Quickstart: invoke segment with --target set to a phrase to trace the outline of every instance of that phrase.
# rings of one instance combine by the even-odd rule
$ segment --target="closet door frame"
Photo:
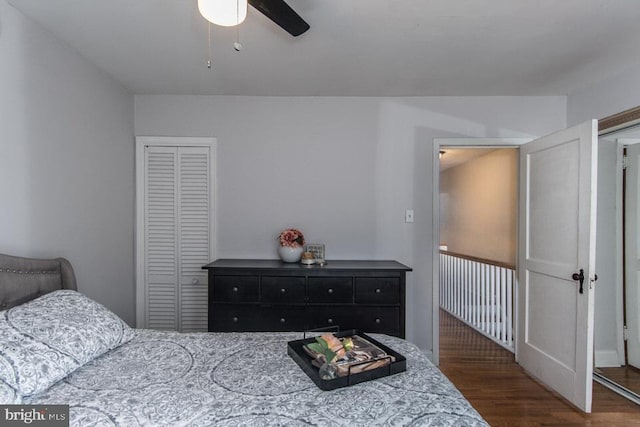
[[[135,251],[136,257],[135,261],[136,267],[135,273],[136,299],[135,305],[136,311],[136,328],[146,328],[145,281],[145,224],[144,211],[145,161],[144,150],[145,146],[194,147],[200,147],[205,146],[209,147],[210,163],[210,208],[209,247],[211,261],[216,260],[216,243],[217,215],[215,214],[217,205],[217,140],[213,137],[171,137],[149,136],[136,136],[135,147],[135,164],[136,170],[135,207]]]

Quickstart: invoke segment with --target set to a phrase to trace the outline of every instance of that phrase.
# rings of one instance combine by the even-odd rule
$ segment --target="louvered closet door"
[[[210,189],[209,172],[210,162],[209,149],[204,147],[179,147],[179,231],[180,275],[180,330],[185,332],[194,331],[208,331],[208,297],[207,274],[201,267],[210,262],[209,244],[210,228]]]
[[[179,147],[146,145],[145,151],[145,303],[147,328],[186,331],[207,331],[207,274],[201,267],[210,261],[210,211],[211,195],[210,152],[209,147]]]
[[[178,215],[177,193],[178,189],[177,149],[173,147],[161,147],[147,146],[145,150],[145,168],[146,172],[145,189],[145,282],[146,327],[154,329],[178,330],[178,295],[177,291],[178,275],[177,227]]]

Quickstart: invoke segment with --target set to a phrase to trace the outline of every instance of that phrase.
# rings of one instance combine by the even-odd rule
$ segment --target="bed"
[[[453,385],[416,346],[400,338],[373,334],[377,340],[403,354],[408,359],[406,372],[332,391],[321,391],[286,353],[287,341],[303,338],[301,333],[186,333],[133,329],[106,308],[76,290],[75,278],[70,264],[65,259],[39,260],[0,255],[0,353],[0,404],[69,405],[70,424],[74,426],[274,426],[406,425],[417,426],[487,426],[485,422]]]

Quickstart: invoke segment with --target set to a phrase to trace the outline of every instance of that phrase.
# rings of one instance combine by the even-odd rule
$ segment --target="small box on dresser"
[[[209,331],[300,331],[330,326],[339,326],[342,330],[353,329],[405,337],[405,313],[406,273],[412,269],[396,261],[364,260],[353,261],[339,260],[330,261],[323,266],[286,263],[276,260],[220,259],[202,267],[208,270],[209,280]]]

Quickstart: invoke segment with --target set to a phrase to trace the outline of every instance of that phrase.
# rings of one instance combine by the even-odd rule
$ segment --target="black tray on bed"
[[[357,335],[367,340],[382,350],[389,355],[394,357],[396,360],[385,366],[329,380],[325,380],[320,378],[317,367],[312,364],[312,358],[306,352],[302,346],[316,341],[314,337],[299,340],[289,341],[287,347],[287,353],[301,368],[319,388],[326,391],[344,387],[406,371],[406,358],[392,349],[358,330],[353,329],[335,333],[333,334],[338,338],[346,337]]]

